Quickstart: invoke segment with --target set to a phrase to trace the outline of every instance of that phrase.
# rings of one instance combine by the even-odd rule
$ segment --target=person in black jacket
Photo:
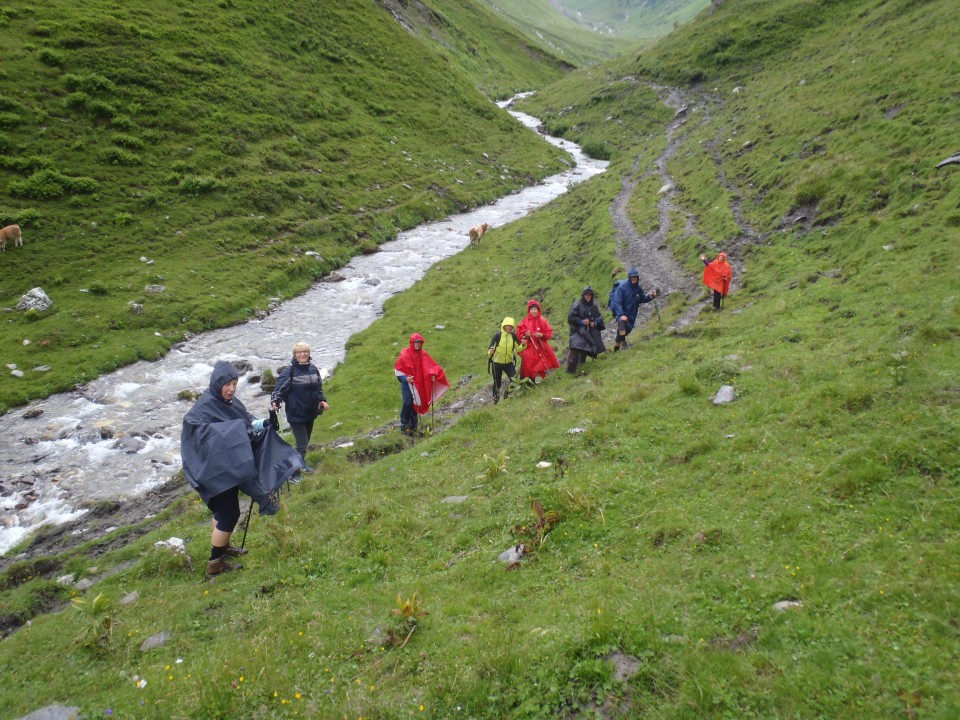
[[[294,436],[296,449],[304,461],[315,419],[329,408],[324,394],[319,370],[311,362],[309,345],[304,342],[297,342],[293,347],[293,357],[290,365],[281,372],[271,399],[271,405],[274,410],[279,410],[281,404],[286,403],[286,417]],[[312,472],[313,468],[306,466],[306,472]]]
[[[601,332],[605,327],[601,311],[594,301],[594,293],[592,287],[587,286],[583,291],[580,299],[572,304],[568,317],[568,324],[570,332],[570,347],[567,368],[568,373],[575,374],[579,365],[585,362],[587,356],[595,358],[606,350],[601,337]]]

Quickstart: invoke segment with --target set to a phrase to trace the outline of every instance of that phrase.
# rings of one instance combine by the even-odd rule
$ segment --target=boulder
[[[45,311],[53,305],[52,301],[41,288],[35,287],[22,296],[16,307],[20,311],[32,310]]]

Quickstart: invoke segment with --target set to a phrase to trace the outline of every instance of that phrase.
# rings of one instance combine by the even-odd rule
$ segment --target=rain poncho
[[[221,392],[223,386],[239,377],[232,363],[220,361],[215,366],[208,387],[184,418],[182,426],[181,453],[184,472],[189,483],[205,501],[236,486],[259,503],[305,466],[299,454],[271,428],[255,432],[252,425],[254,419],[236,396],[229,402],[223,399]]]
[[[439,400],[450,386],[444,371],[421,346],[420,350],[414,349],[414,342],[424,340],[423,336],[418,333],[411,334],[409,347],[402,350],[395,364],[395,373],[398,378],[409,377],[415,378],[411,387],[413,395],[414,410],[419,414],[425,414],[429,411],[431,404]]]
[[[594,301],[592,288],[588,286],[584,290],[579,300],[572,304],[568,317],[568,324],[570,331],[570,348],[583,351],[589,356],[594,358],[606,350],[601,337],[601,331],[606,327],[600,310]],[[584,324],[583,320],[589,320],[595,322],[593,328]],[[591,299],[588,303],[586,297],[587,293],[591,295]]]
[[[639,283],[639,273],[636,267],[629,269],[627,280],[619,282],[610,299],[610,307],[615,320],[619,321],[621,316],[626,316],[627,332],[629,333],[634,328],[640,304],[646,304],[655,298],[645,293]],[[634,277],[638,278],[637,284],[631,284],[630,279]]]
[[[703,276],[703,281],[708,287],[726,297],[728,293],[732,274],[732,266],[727,262],[725,253],[720,253],[715,260],[706,265]]]
[[[527,345],[520,353],[522,363],[520,373],[521,378],[533,378],[537,376],[543,377],[549,372],[560,367],[554,351],[548,342],[553,334],[553,329],[542,313],[542,309],[540,305],[534,298],[527,303],[528,315],[522,320],[517,328],[517,335],[522,339],[526,339]],[[541,312],[535,317],[531,315],[529,310],[534,306]],[[543,334],[542,338],[535,337],[538,332]]]

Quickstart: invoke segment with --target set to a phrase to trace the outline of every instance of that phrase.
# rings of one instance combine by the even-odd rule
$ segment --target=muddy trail
[[[618,238],[618,259],[625,267],[638,266],[644,289],[659,288],[664,296],[657,304],[667,302],[671,294],[680,293],[690,305],[664,332],[671,332],[690,324],[710,303],[698,274],[691,274],[676,261],[666,244],[673,220],[678,216],[683,217],[685,237],[702,236],[705,243],[717,244],[697,229],[697,218],[682,208],[673,179],[667,170],[669,162],[693,131],[713,121],[714,110],[722,105],[719,98],[699,91],[656,87],[664,103],[675,111],[674,118],[665,129],[667,144],[662,154],[652,161],[636,158],[631,173],[622,178],[622,188],[609,209]],[[92,559],[141,538],[167,521],[155,517],[177,502],[194,495],[180,472],[169,481],[139,497],[125,501],[104,501],[94,504],[86,514],[72,522],[40,528],[27,548],[0,559],[0,583],[11,588],[32,577],[56,578],[63,574],[65,557],[80,551]],[[741,253],[744,247],[767,239],[747,225],[741,205],[741,192],[728,181],[718,149],[725,128],[719,127],[708,145],[719,182],[733,198],[732,213],[739,226],[738,237],[722,240],[734,272],[731,289],[739,288],[742,271]],[[348,448],[356,462],[363,462],[406,449],[419,440],[398,435],[399,422],[393,421],[355,437],[343,437],[324,445],[311,445],[311,450]],[[659,225],[653,232],[639,234],[626,211],[638,183],[652,176],[659,177],[662,186],[657,199]],[[423,417],[426,432],[440,433],[466,413],[492,402],[488,384],[482,390],[448,403],[441,402],[435,414]],[[644,323],[650,332],[658,332],[654,303],[642,305],[638,325]],[[396,432],[398,440],[374,454],[365,454],[364,441],[372,441]],[[0,637],[14,631],[23,622],[0,616]],[[811,222],[802,209],[783,224],[807,224]],[[304,487],[323,482],[321,474],[304,477]],[[458,388],[470,382],[474,376],[468,375],[459,379]],[[604,336],[612,344],[613,330],[609,327]],[[564,348],[557,354],[563,363]],[[40,611],[56,610],[56,604]],[[605,291],[599,301],[606,302]],[[116,568],[99,577],[109,576]]]

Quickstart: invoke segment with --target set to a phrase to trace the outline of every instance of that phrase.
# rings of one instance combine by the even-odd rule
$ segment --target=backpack
[[[608,303],[607,307],[613,312],[613,300],[615,295],[620,285],[625,281],[621,280],[615,281],[611,290],[608,296]]]

